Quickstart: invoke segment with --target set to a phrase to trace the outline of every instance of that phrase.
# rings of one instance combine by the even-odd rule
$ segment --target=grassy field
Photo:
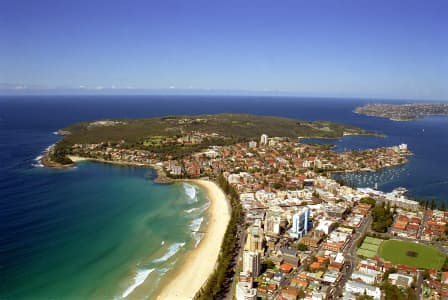
[[[357,251],[357,255],[360,256],[364,257],[371,258],[376,255],[380,244],[381,244],[383,240],[375,238],[370,237],[366,237],[363,242],[361,246]]]
[[[356,255],[367,258],[371,258],[375,256],[376,255],[376,251],[372,251],[363,249],[358,249],[356,253],[358,254]]]
[[[376,238],[370,237],[366,237],[364,241],[365,243],[369,244],[380,245],[383,241],[384,240]]]
[[[380,246],[378,252],[381,257],[388,261],[390,261],[395,264],[402,264],[419,268],[428,269],[435,269],[440,270],[444,263],[445,259],[445,255],[438,251],[438,250],[428,246],[411,242],[392,240],[384,241]]]

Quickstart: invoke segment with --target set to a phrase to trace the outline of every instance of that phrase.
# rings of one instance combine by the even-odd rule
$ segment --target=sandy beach
[[[77,162],[88,161],[92,161],[106,163],[121,165],[128,165],[141,166],[145,166],[144,164],[140,163],[129,162],[111,161],[106,160],[97,158],[89,158],[77,156],[69,155],[67,157],[75,163]]]
[[[208,225],[204,236],[197,248],[190,251],[186,256],[185,261],[173,278],[162,290],[157,297],[157,299],[192,299],[213,272],[220,251],[222,240],[228,225],[230,219],[231,209],[224,193],[215,183],[205,180],[187,180],[192,183],[206,190],[210,202],[210,206],[208,211],[209,217]]]
[[[157,183],[173,183],[174,181],[173,179],[169,178],[166,176],[161,166],[150,164],[146,164],[134,162],[122,161],[113,161],[95,158],[90,158],[82,157],[78,156],[68,155],[68,158],[72,160],[75,164],[78,162],[87,161],[91,161],[111,164],[118,165],[146,167],[149,167],[153,169],[157,172],[157,176],[154,181]]]

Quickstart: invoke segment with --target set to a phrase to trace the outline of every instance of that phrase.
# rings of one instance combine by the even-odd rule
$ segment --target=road
[[[359,260],[356,254],[357,249],[359,240],[363,237],[370,227],[372,222],[372,218],[370,212],[363,220],[360,226],[350,240],[344,249],[343,252],[345,259],[345,263],[343,268],[341,277],[337,286],[330,295],[332,297],[329,299],[336,299],[342,292],[344,286],[347,281],[350,277],[353,271]]]
[[[415,292],[416,294],[416,298],[418,299],[422,299],[421,294],[422,294],[423,278],[422,272],[423,271],[419,270],[417,272],[417,280]]]
[[[420,240],[424,230],[424,226],[422,225],[426,224],[427,220],[427,216],[426,211],[428,210],[424,209],[423,211],[423,215],[421,221],[421,226],[420,226],[418,231],[417,234],[417,240]]]
[[[235,293],[235,281],[238,280],[238,274],[236,273],[240,264],[240,262],[243,256],[244,248],[244,244],[246,240],[246,229],[245,225],[238,225],[237,235],[238,241],[235,251],[238,251],[238,254],[234,256],[233,261],[233,276],[230,278],[228,278],[227,286],[222,295],[220,295],[221,299],[232,300]],[[245,214],[243,217],[243,221],[239,224],[246,224]]]

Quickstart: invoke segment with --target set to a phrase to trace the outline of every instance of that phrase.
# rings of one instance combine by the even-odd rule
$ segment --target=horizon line
[[[37,91],[31,89],[21,90],[4,90],[0,89],[0,97],[40,97],[44,96],[51,97],[70,97],[75,96],[90,97],[94,96],[103,97],[128,96],[152,96],[163,97],[168,96],[191,97],[240,97],[244,96],[249,97],[291,98],[301,98],[355,100],[390,101],[411,101],[434,102],[447,102],[447,100],[428,98],[424,99],[418,98],[407,98],[387,97],[381,96],[377,97],[367,96],[359,96],[323,95],[303,94],[292,92],[271,92],[261,91],[239,90],[185,90],[177,89],[177,92],[167,89],[118,89],[88,90],[75,90],[79,93],[69,93],[56,89],[47,90],[53,93],[33,93]],[[103,93],[107,91],[123,91],[118,93]],[[12,93],[5,93],[5,91],[15,91]],[[126,91],[131,93],[121,93]],[[189,93],[181,93],[187,91]],[[37,90],[42,92],[42,89]]]

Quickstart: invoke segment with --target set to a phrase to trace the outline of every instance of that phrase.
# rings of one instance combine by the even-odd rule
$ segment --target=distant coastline
[[[411,121],[419,119],[428,116],[448,116],[448,104],[444,103],[425,103],[403,104],[384,104],[372,103],[374,104],[369,104],[355,108],[354,113],[361,114],[368,116],[377,117],[387,118],[393,121]]]

